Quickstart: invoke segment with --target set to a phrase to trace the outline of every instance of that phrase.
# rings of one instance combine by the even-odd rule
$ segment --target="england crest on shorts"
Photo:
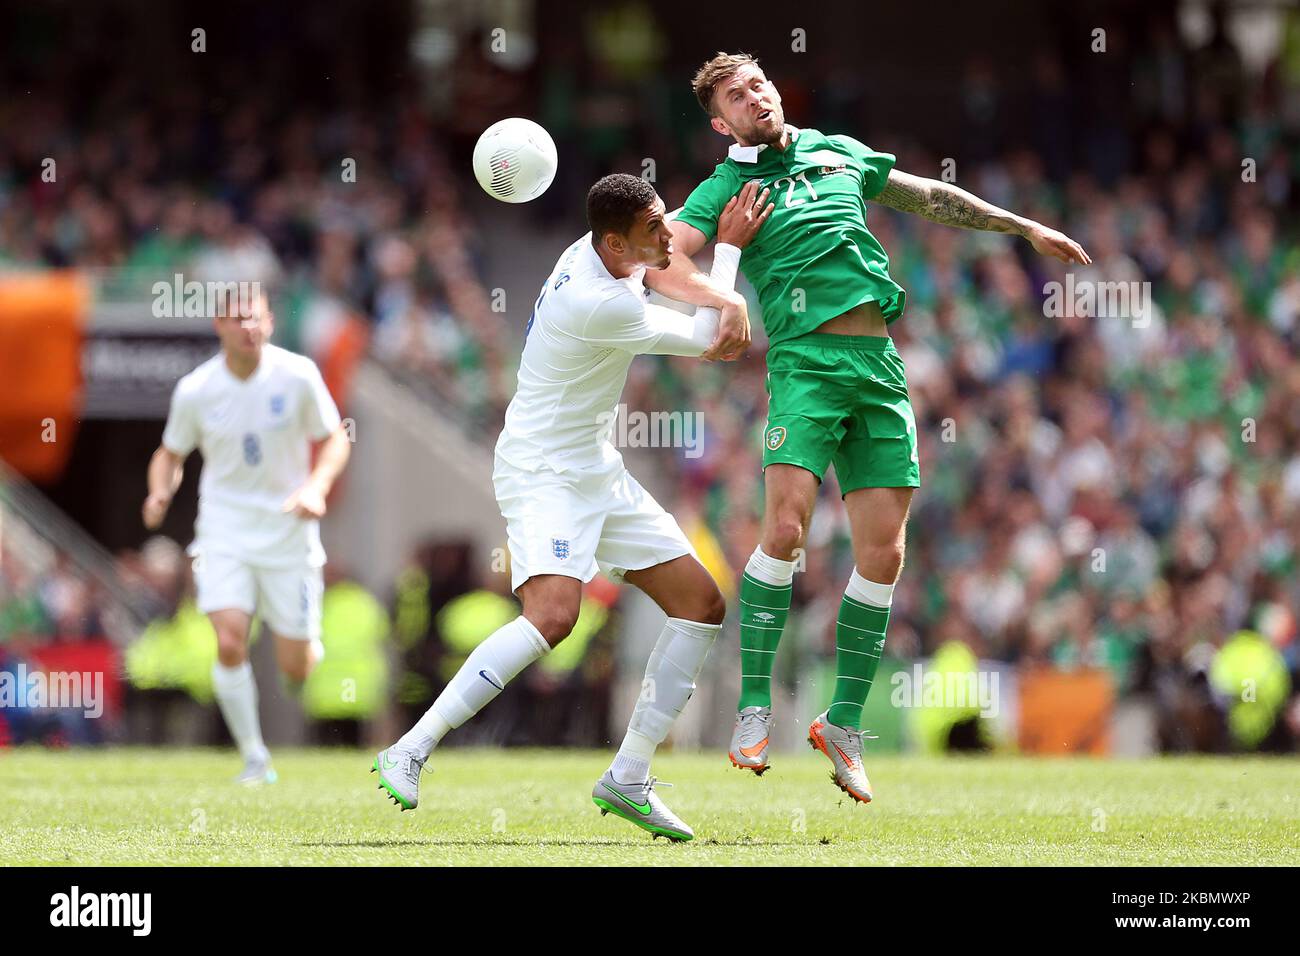
[[[552,538],[551,541],[553,553],[559,560],[565,560],[569,557],[570,551],[570,543],[568,539],[564,539]]]

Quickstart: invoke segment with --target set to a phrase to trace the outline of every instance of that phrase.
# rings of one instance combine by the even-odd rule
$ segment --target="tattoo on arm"
[[[970,229],[1015,234],[1021,234],[1022,230],[1020,218],[951,184],[903,173],[895,169],[890,171],[885,188],[874,198],[877,203],[905,212],[916,214],[935,222]]]

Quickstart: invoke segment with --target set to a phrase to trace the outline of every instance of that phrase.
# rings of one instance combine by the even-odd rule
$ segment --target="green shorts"
[[[842,494],[867,487],[920,487],[916,428],[902,361],[890,337],[834,335],[813,333],[772,345],[767,357],[768,422],[764,436],[763,467],[776,463],[799,465],[822,479],[828,466],[833,463]]]

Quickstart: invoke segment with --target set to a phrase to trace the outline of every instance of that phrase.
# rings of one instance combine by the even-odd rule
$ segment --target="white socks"
[[[784,560],[767,555],[759,545],[751,556],[744,570],[746,574],[762,583],[777,587],[786,587],[792,584],[794,572],[794,562]]]
[[[695,689],[695,683],[714,640],[721,629],[721,625],[707,624],[669,617],[648,661],[645,678],[631,718],[625,738],[610,768],[612,774],[619,783],[638,783],[648,779],[650,760],[657,746],[665,740],[672,726]]]
[[[246,659],[242,664],[228,668],[218,661],[214,665],[212,673],[214,692],[227,726],[245,760],[260,758],[265,759],[269,756],[263,741],[259,723],[257,690],[251,665]]]
[[[466,722],[501,692],[507,683],[526,667],[549,651],[550,647],[532,623],[520,616],[497,630],[474,649],[448,685],[411,730],[399,740],[397,746],[416,752],[426,758],[446,733]]]
[[[624,784],[647,780],[651,755],[664,739],[696,687],[695,682],[721,626],[669,618],[650,656],[641,692],[629,723],[627,734],[611,767],[615,779]],[[536,628],[522,615],[490,635],[473,652],[426,713],[396,745],[426,758],[450,729],[461,726],[498,695],[508,682],[551,649]]]
[[[869,580],[861,576],[855,567],[852,572],[849,582],[846,588],[846,593],[849,597],[862,603],[878,607],[886,608],[891,606],[894,584],[885,584]]]

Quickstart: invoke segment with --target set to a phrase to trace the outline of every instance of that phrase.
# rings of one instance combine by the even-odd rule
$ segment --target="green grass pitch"
[[[662,754],[654,771],[676,786],[660,791],[670,806],[697,830],[695,842],[671,845],[593,807],[589,791],[609,758],[601,752],[448,749],[436,754],[423,783],[419,810],[402,813],[377,788],[369,751],[281,750],[274,753],[280,781],[249,790],[231,783],[240,763],[232,751],[128,749],[56,752],[22,749],[0,753],[0,864],[157,865],[715,865],[1290,864],[1300,864],[1300,760],[1247,758],[1169,758],[1141,760],[879,757],[868,763],[877,798],[871,806],[854,805],[828,780],[828,763],[817,753],[775,754],[772,770],[761,779],[729,767],[724,754]]]

